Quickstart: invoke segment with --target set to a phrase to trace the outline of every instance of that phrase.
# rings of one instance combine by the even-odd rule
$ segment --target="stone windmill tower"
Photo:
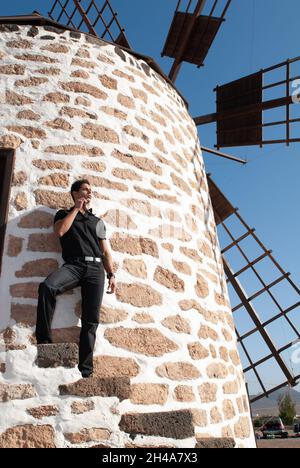
[[[247,394],[228,296],[221,253],[216,234],[216,224],[195,123],[189,114],[187,103],[154,61],[131,50],[109,2],[100,9],[93,0],[90,4],[97,10],[95,22],[89,19],[90,9],[84,9],[83,2],[73,0],[64,5],[55,1],[51,16],[58,21],[37,15],[0,18],[1,125],[0,130],[1,213],[1,268],[0,291],[1,303],[0,398],[1,402],[0,447],[76,447],[103,446],[112,447],[165,446],[169,447],[226,446],[251,447],[255,445]],[[33,338],[38,283],[60,264],[59,246],[52,232],[53,215],[57,209],[72,205],[68,191],[72,180],[83,176],[89,179],[95,191],[94,209],[105,221],[118,279],[116,296],[104,296],[95,354],[95,373],[92,379],[80,380],[76,366],[77,358],[79,291],[59,297],[54,324],[55,345],[36,348]],[[112,18],[102,37],[95,31],[107,7]]]

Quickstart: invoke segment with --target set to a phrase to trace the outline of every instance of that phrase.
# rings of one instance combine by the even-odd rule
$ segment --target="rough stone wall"
[[[206,437],[234,438],[238,447],[254,445],[244,379],[236,345],[235,335],[197,131],[183,101],[174,88],[144,62],[114,46],[86,36],[45,27],[17,26],[0,26],[0,147],[15,148],[16,152],[0,288],[1,302],[0,330],[0,446],[40,446],[44,447],[93,446],[152,446],[193,447]],[[53,214],[61,207],[70,206],[69,188],[73,179],[87,176],[94,188],[94,210],[106,222],[118,283],[116,296],[104,295],[96,347],[94,379],[78,380],[80,375],[76,367],[80,309],[80,291],[76,290],[58,298],[54,327],[55,347],[37,350],[33,337],[36,309],[38,284],[61,263],[59,245],[52,232]]]

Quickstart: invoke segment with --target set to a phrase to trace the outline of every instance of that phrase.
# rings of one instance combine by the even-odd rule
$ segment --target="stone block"
[[[92,377],[87,379],[81,379],[74,383],[67,385],[62,385],[59,387],[60,395],[69,395],[83,397],[92,397],[96,396],[107,397],[118,397],[120,401],[130,398],[130,379],[126,377],[116,378],[102,378]]]
[[[197,443],[195,448],[202,449],[234,449],[236,444],[234,439],[232,438],[204,438],[202,439],[197,439]]]
[[[180,440],[192,437],[194,436],[194,430],[192,413],[188,410],[184,410],[180,411],[164,412],[154,413],[126,414],[122,416],[119,426],[121,430],[132,435],[146,435],[178,439]]]
[[[76,366],[78,362],[78,346],[74,343],[63,343],[61,344],[48,344],[38,345],[37,348],[38,349],[37,362],[38,367],[42,368],[57,367],[62,367],[71,368]]]

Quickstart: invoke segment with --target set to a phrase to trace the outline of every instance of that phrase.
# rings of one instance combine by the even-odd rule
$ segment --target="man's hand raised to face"
[[[75,208],[79,209],[80,210],[84,209],[85,205],[87,202],[88,201],[84,198],[80,198],[75,201]]]

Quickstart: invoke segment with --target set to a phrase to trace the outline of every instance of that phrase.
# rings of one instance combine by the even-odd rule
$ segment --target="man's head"
[[[89,181],[85,179],[83,179],[74,182],[71,187],[71,195],[75,203],[78,199],[82,198],[86,199],[86,207],[90,203],[92,196],[92,190]]]

